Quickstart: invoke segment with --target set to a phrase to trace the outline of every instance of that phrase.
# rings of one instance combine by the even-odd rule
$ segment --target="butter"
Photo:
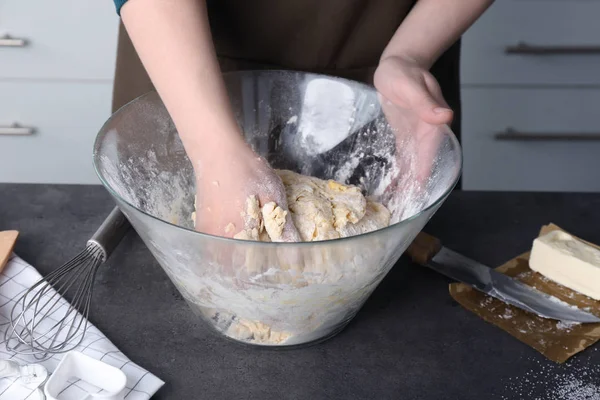
[[[553,231],[534,240],[529,263],[531,269],[564,286],[596,300],[600,300],[600,250],[581,241],[563,231]]]

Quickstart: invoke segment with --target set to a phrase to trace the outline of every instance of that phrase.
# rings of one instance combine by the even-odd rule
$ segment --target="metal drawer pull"
[[[14,124],[7,126],[0,126],[0,135],[31,135],[35,133],[35,128],[31,127],[27,127],[14,123]]]
[[[504,131],[495,134],[495,140],[514,141],[600,141],[600,133],[563,133],[559,132],[555,133],[543,132],[520,132],[511,128],[509,128]]]
[[[0,47],[25,47],[28,43],[26,39],[20,38],[14,38],[7,34],[3,36],[0,36]]]
[[[550,46],[532,45],[524,42],[520,42],[516,45],[512,45],[505,48],[505,53],[508,54],[543,55],[593,55],[595,54],[600,55],[600,45],[563,46],[559,45],[555,46]]]

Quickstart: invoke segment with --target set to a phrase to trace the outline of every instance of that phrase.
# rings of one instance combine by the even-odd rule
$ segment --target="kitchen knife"
[[[448,277],[469,285],[482,292],[506,303],[545,318],[568,322],[585,323],[600,323],[600,318],[533,288],[519,281],[442,246],[439,239],[421,232],[409,247],[407,253],[415,263],[428,267]]]

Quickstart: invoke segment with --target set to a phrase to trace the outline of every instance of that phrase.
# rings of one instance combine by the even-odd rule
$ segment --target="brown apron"
[[[207,0],[210,23],[217,54],[223,71],[255,69],[288,69],[323,73],[370,83],[382,52],[397,28],[413,6],[415,0]],[[113,103],[114,110],[140,95],[154,89],[122,24],[120,28]],[[458,136],[460,132],[459,42],[444,54],[431,70],[439,82],[446,100],[455,112],[453,130]]]

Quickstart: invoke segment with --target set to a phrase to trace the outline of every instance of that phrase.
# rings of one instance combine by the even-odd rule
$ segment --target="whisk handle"
[[[88,245],[92,244],[100,247],[104,253],[104,260],[106,260],[110,255],[131,227],[130,223],[118,207],[115,207],[101,225],[88,242]]]

